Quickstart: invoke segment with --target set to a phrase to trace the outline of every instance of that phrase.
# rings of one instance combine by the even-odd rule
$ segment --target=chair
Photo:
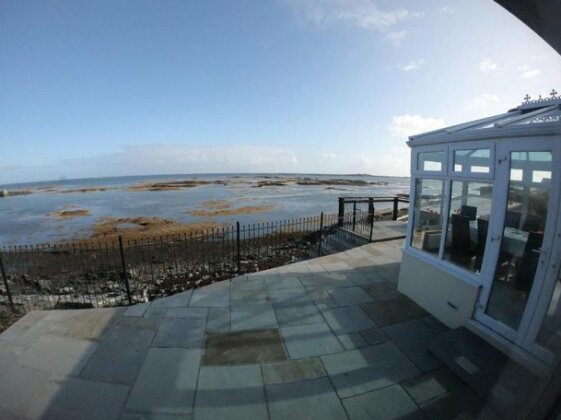
[[[488,231],[489,225],[489,221],[478,217],[477,222],[477,245],[475,250],[475,254],[474,271],[480,271],[481,269]]]
[[[519,290],[527,292],[531,289],[534,279],[535,274],[540,257],[540,251],[543,241],[543,233],[535,232],[530,232],[526,243],[523,255],[516,263],[516,270],[515,287]]]
[[[469,224],[470,220],[468,217],[458,214],[452,214],[451,219],[452,233],[451,250],[454,255],[467,255],[472,253],[471,245],[470,232],[470,226]]]
[[[527,232],[536,232],[543,231],[544,229],[544,218],[536,215],[528,214],[527,214],[524,221],[522,229],[523,230]]]
[[[467,217],[471,221],[476,220],[477,212],[477,207],[473,206],[462,205],[460,211],[460,215]]]
[[[517,212],[507,211],[505,217],[505,226],[518,229],[520,225],[521,215],[521,213]]]

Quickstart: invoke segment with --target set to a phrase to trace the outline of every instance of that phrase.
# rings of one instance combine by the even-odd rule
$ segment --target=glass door
[[[554,206],[559,191],[551,185],[558,185],[558,165],[554,165],[554,158],[556,145],[552,142],[535,140],[528,148],[528,142],[499,142],[497,149],[497,165],[493,196],[494,207],[490,222],[485,265],[482,269],[483,287],[475,314],[475,318],[496,332],[522,347],[542,288],[547,270],[548,252],[551,247],[557,213]]]

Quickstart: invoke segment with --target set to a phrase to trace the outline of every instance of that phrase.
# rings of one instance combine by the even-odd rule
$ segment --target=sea
[[[237,221],[243,224],[284,220],[318,215],[322,212],[337,213],[339,196],[384,196],[409,193],[410,178],[404,177],[392,177],[365,175],[283,174],[177,174],[169,175],[135,176],[104,178],[71,179],[20,184],[0,185],[0,191],[7,190],[8,196],[0,198],[0,245],[29,245],[87,238],[92,234],[94,225],[105,218],[157,217],[183,223],[196,223],[210,220],[231,225]],[[266,211],[249,214],[241,214],[211,217],[189,215],[189,211],[205,209],[209,200],[225,201],[234,208],[249,206],[267,207]],[[137,184],[181,180],[225,181],[226,185],[212,184],[174,190],[151,191],[131,189]],[[259,182],[291,180],[304,178],[318,180],[340,179],[366,181],[369,185],[306,185],[258,186]],[[55,213],[66,209],[76,209],[87,210],[88,214],[80,217],[66,218],[55,217]],[[31,190],[30,194],[10,195],[11,191]],[[380,205],[375,210],[381,210],[386,205]],[[85,189],[89,192],[73,191]]]

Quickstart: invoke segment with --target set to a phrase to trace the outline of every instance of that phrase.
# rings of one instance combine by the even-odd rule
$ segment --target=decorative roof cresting
[[[555,101],[561,99],[561,97],[555,89],[552,89],[549,95],[549,97],[543,98],[542,95],[539,95],[538,99],[536,99],[532,100],[531,96],[527,93],[524,98],[523,105],[530,104],[547,104],[548,102]]]

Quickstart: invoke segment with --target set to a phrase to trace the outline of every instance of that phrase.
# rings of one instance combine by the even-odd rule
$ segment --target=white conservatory
[[[561,209],[560,200],[561,178],[561,97],[553,90],[549,98],[532,100],[527,95],[522,105],[503,114],[410,137],[408,144],[411,148],[411,207],[398,287],[404,293],[451,328],[465,326],[526,365],[545,366],[561,351]]]

